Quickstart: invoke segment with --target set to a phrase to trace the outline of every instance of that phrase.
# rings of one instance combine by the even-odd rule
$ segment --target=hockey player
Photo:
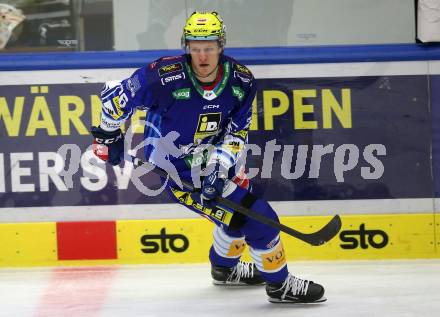
[[[120,128],[121,124],[131,116],[136,109],[147,110],[144,139],[158,138],[174,131],[179,134],[174,143],[183,153],[177,158],[169,157],[180,177],[190,180],[194,179],[191,172],[197,164],[202,164],[206,171],[199,191],[188,192],[180,188],[173,181],[166,184],[171,196],[175,201],[215,222],[214,239],[209,256],[212,267],[211,272],[215,285],[255,285],[266,284],[266,291],[270,302],[308,303],[325,301],[323,287],[316,283],[295,277],[288,272],[285,254],[278,230],[216,204],[212,201],[219,195],[242,205],[278,222],[277,215],[267,202],[253,195],[248,188],[248,180],[239,179],[234,175],[237,159],[245,144],[251,119],[252,103],[256,93],[256,83],[249,69],[222,53],[226,40],[224,23],[216,12],[194,12],[188,19],[184,28],[181,42],[186,54],[180,56],[164,57],[136,70],[129,79],[107,82],[101,94],[103,106],[100,127],[91,127],[97,155],[114,166],[121,162],[124,149],[124,136]],[[154,146],[147,145],[143,150],[147,160],[156,164]],[[246,244],[250,246],[250,252],[254,263],[239,261]],[[102,145],[106,145],[108,150],[107,156],[102,154]],[[207,150],[207,145],[211,145],[215,150]]]

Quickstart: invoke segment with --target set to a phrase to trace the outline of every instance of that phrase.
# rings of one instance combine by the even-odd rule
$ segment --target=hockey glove
[[[202,187],[200,191],[193,192],[192,195],[193,200],[197,201],[197,202],[205,207],[213,209],[215,207],[214,200],[216,197],[222,194],[226,179],[226,173],[222,172],[218,163],[216,166],[208,166],[207,169],[213,171],[203,179],[202,183]]]
[[[115,130],[110,132],[106,131],[99,127],[92,127],[91,132],[94,138],[93,145],[93,151],[96,156],[112,165],[118,165],[121,161],[122,156],[123,158],[124,146],[124,136],[120,129]]]

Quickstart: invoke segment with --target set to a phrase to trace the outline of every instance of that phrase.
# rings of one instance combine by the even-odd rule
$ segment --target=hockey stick
[[[318,246],[323,244],[335,237],[341,228],[341,220],[339,215],[335,215],[326,225],[316,232],[310,233],[303,233],[266,217],[223,197],[219,196],[214,200],[218,203],[235,211],[281,231],[307,243],[313,246]],[[172,180],[174,175],[169,175],[166,171],[149,162],[145,162],[136,157],[130,155],[126,155],[125,160],[133,162],[135,167],[146,166],[150,167],[152,172],[164,178],[170,177]],[[181,178],[182,185],[189,191],[194,191],[195,189],[192,183]]]

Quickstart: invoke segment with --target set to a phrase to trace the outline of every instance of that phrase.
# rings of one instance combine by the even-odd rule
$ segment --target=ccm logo
[[[146,235],[141,236],[141,244],[146,248],[140,249],[144,253],[157,253],[159,250],[164,253],[167,253],[171,250],[175,252],[179,253],[183,252],[187,250],[189,246],[189,241],[187,237],[181,234],[167,234],[165,228],[161,228],[160,234]]]
[[[208,109],[216,109],[220,108],[220,105],[216,104],[218,105],[214,104],[207,104],[209,105],[204,105],[203,108],[203,110]]]
[[[355,249],[360,246],[362,249],[366,249],[370,246],[374,248],[379,249],[384,248],[388,244],[389,238],[385,231],[379,230],[365,230],[365,224],[361,224],[358,230],[346,230],[341,232],[339,236],[341,241],[346,243],[340,244],[341,248],[346,249]]]
[[[119,135],[113,138],[103,139],[105,138],[95,138],[95,139],[98,144],[102,144],[107,145],[114,143],[123,137],[122,136],[120,133]]]

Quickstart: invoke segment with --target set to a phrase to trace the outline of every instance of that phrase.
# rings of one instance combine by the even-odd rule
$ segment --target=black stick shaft
[[[217,196],[215,201],[222,205],[242,214],[281,231],[314,246],[322,245],[334,237],[339,231],[341,227],[341,221],[339,216],[335,215],[328,224],[326,224],[323,228],[316,232],[307,234],[298,231],[255,212],[243,206],[221,196]],[[136,167],[145,165],[151,168],[152,172],[164,178],[170,177],[172,179],[177,179],[176,176],[171,175],[162,169],[148,162],[145,162],[133,156],[129,156],[128,160],[133,162]],[[192,183],[184,179],[180,179],[183,186],[190,191],[194,191],[195,189]]]

